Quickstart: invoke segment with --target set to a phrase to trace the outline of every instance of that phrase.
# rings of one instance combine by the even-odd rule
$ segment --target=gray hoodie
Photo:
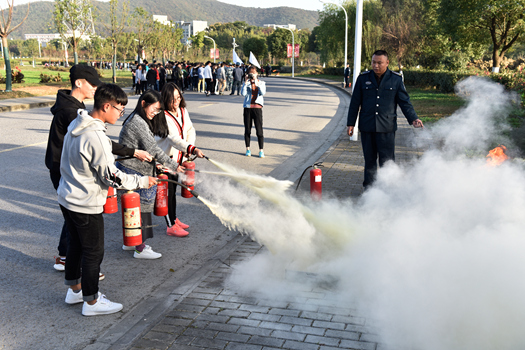
[[[123,173],[115,167],[110,138],[106,136],[106,126],[101,120],[93,118],[89,115],[87,110],[79,109],[77,118],[71,122],[64,140],[60,166],[61,178],[58,190],[58,202],[66,208],[72,211],[87,214],[97,214],[102,213],[106,199],[109,186],[125,189],[145,188],[149,187],[149,180],[147,176],[130,175]]]

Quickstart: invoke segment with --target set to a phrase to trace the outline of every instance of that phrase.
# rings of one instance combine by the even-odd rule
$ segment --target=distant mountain
[[[167,15],[169,20],[178,21],[186,21],[197,20],[208,21],[208,25],[238,21],[244,21],[250,25],[261,26],[265,24],[295,24],[299,29],[306,28],[313,29],[318,23],[318,12],[287,7],[265,8],[257,8],[232,5],[213,0],[130,0],[130,7],[133,8],[141,6],[152,14],[161,15]],[[23,34],[56,33],[52,19],[52,13],[54,9],[54,2],[49,1],[31,2],[29,16],[22,26],[8,37],[18,39],[23,38]],[[95,28],[100,30],[102,21],[108,23],[109,2],[92,1],[98,16],[95,20]],[[27,5],[19,5],[14,7],[14,25],[18,24],[27,11]]]

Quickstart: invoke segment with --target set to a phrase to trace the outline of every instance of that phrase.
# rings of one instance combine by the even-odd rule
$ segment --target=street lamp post
[[[283,25],[279,25],[281,26],[276,26],[276,27],[289,30],[291,32],[292,36],[292,72],[292,77],[294,77],[294,64],[295,52],[294,35],[293,31],[289,28]]]
[[[345,16],[345,43],[344,62],[344,70],[346,70],[347,64],[348,41],[348,17],[346,9],[341,5],[334,2],[322,0],[318,0],[322,3],[329,4],[333,4],[338,6],[342,8],[344,12]],[[343,87],[345,83],[344,75],[343,73]]]
[[[212,40],[214,44],[214,50],[213,54],[214,64],[216,61],[216,44],[214,39],[208,36],[204,36],[204,38],[206,38]]]
[[[363,8],[363,0],[357,0],[356,9],[356,26],[355,35],[354,58],[353,80],[352,83],[352,92],[355,88],[355,83],[360,72],[361,68],[361,61],[362,39],[362,30]],[[350,139],[350,140],[354,141],[358,141],[358,133],[354,132]],[[356,121],[356,125],[358,125],[358,118]]]

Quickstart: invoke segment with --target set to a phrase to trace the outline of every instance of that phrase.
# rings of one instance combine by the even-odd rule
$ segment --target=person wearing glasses
[[[71,90],[59,90],[57,94],[56,102],[51,108],[51,112],[53,117],[49,133],[45,159],[45,163],[50,172],[50,177],[55,190],[57,190],[61,176],[60,169],[61,156],[63,147],[63,141],[69,125],[77,116],[78,109],[86,110],[84,100],[93,98],[98,87],[102,85],[95,68],[84,65],[74,65],[70,70]],[[55,257],[54,269],[58,271],[65,271],[65,264],[67,252],[68,230],[65,222],[63,223],[58,248],[58,257]],[[138,149],[129,148],[112,141],[112,153],[119,156],[126,157],[134,156],[141,161],[151,161],[153,157],[148,153]],[[104,279],[104,274],[100,273],[100,280]]]
[[[119,86],[112,84],[104,84],[96,91],[93,111],[79,109],[77,118],[71,122],[63,141],[63,151],[60,165],[61,177],[57,192],[59,204],[69,230],[67,257],[65,268],[65,284],[69,287],[65,299],[66,304],[83,303],[82,314],[88,316],[111,314],[121,310],[124,305],[109,301],[98,289],[100,268],[104,253],[104,219],[102,213],[109,186],[126,189],[149,188],[158,182],[156,177],[148,176],[127,175],[116,168],[110,140],[106,134],[106,123],[115,124],[128,101],[127,95]]]
[[[181,89],[175,83],[167,83],[161,92],[161,96],[164,107],[164,115],[160,115],[153,120],[153,130],[158,146],[175,161],[180,165],[187,158],[193,155],[203,158],[205,156],[201,150],[195,147],[196,132],[191,121]],[[178,218],[176,214],[176,184],[168,183],[168,200],[167,235],[171,236],[182,237],[187,236],[189,225],[182,223]],[[177,181],[177,175],[167,174],[170,179]]]
[[[134,110],[125,120],[119,136],[119,142],[129,147],[144,149],[156,159],[156,161],[173,172],[181,172],[185,169],[179,165],[176,161],[172,159],[158,146],[153,133],[153,119],[162,117],[161,100],[160,92],[149,90],[141,95]],[[123,250],[134,250],[134,258],[141,259],[159,259],[163,254],[154,251],[150,246],[145,244],[146,240],[153,237],[152,215],[156,194],[156,185],[148,189],[141,189],[137,191],[140,195],[142,227],[142,244],[135,246],[123,246]],[[147,175],[156,176],[156,167],[154,163],[144,163],[135,159],[122,160],[117,162],[117,168],[128,174]]]

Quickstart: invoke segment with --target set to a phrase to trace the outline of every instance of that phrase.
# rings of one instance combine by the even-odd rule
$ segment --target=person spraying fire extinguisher
[[[119,142],[129,147],[137,147],[145,150],[154,157],[157,161],[170,169],[174,173],[183,171],[185,169],[167,155],[163,150],[159,148],[154,138],[153,127],[155,120],[162,116],[161,101],[161,96],[157,91],[149,90],[142,94],[138,101],[135,109],[125,120],[119,136]],[[140,196],[140,203],[142,243],[133,247],[124,245],[122,250],[135,250],[133,257],[139,259],[157,259],[163,256],[162,254],[153,250],[151,246],[145,244],[146,240],[153,237],[152,215],[157,191],[157,185],[147,190],[143,189],[139,190]],[[118,160],[117,167],[124,172],[130,174],[150,175],[156,172],[152,164],[139,162],[134,159]]]
[[[183,162],[192,155],[202,158],[206,156],[201,150],[194,146],[196,139],[196,132],[191,121],[182,92],[176,84],[172,83],[168,83],[162,89],[161,96],[164,107],[164,118],[156,118],[154,125],[154,130],[155,138],[159,147],[174,160],[184,166]],[[187,236],[189,225],[185,224],[179,220],[176,214],[176,184],[170,182],[168,186],[168,200],[167,235],[179,237]],[[178,176],[173,174],[168,174],[168,177],[172,180],[178,181]]]

